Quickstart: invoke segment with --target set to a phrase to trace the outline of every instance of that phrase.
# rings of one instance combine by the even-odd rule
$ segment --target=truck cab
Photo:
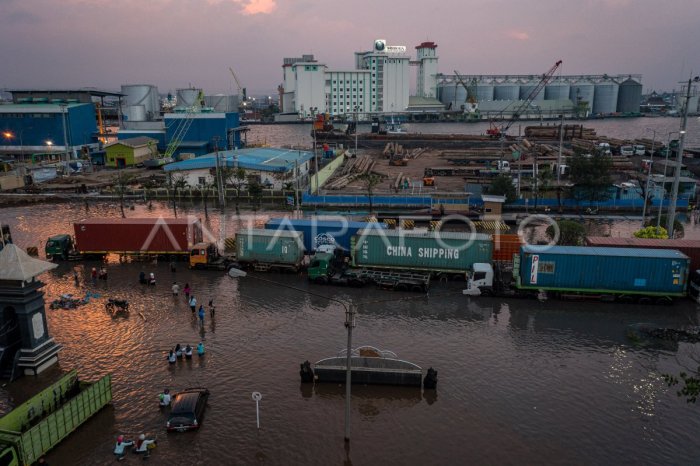
[[[493,294],[494,269],[489,263],[474,263],[468,281],[468,286],[463,292],[464,295],[474,296],[485,295],[489,295]]]
[[[327,283],[334,274],[335,270],[334,264],[335,256],[333,253],[327,252],[317,252],[311,259],[307,272],[309,281],[317,283]]]
[[[20,461],[16,450],[13,445],[4,443],[0,443],[0,466],[20,466]]]
[[[193,245],[190,251],[189,262],[189,267],[197,269],[212,268],[218,268],[225,267],[226,263],[226,259],[219,254],[216,244],[203,242]]]
[[[48,238],[45,247],[46,259],[51,260],[56,259],[67,260],[69,254],[73,249],[73,241],[70,235],[64,234],[60,234]]]

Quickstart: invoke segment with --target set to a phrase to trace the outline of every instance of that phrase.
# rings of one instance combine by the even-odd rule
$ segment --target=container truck
[[[50,237],[47,241],[45,247],[45,253],[47,260],[52,260],[57,259],[64,260],[68,259],[73,250],[73,241],[71,236],[67,234],[60,234]]]
[[[423,232],[400,230],[386,230],[367,229],[361,231],[353,238],[350,263],[332,254],[316,254],[312,260],[308,270],[309,280],[318,283],[360,285],[370,282],[395,289],[421,291],[428,288],[431,277],[467,276],[467,271],[477,262],[491,262],[493,244],[490,235],[463,233],[439,232]]]
[[[356,235],[358,231],[368,229],[387,229],[384,223],[347,221],[342,219],[334,220],[326,220],[313,218],[309,219],[292,219],[286,218],[280,218],[270,219],[265,225],[265,230],[278,230],[295,231],[303,233],[303,237],[305,252],[308,254],[314,253],[320,245],[332,245],[342,249],[346,255],[350,255],[351,242],[351,238]]]
[[[609,301],[652,303],[670,303],[674,298],[686,296],[690,259],[680,251],[659,249],[584,247],[564,246],[539,246],[525,245],[514,258],[511,275],[487,262],[474,264],[467,288],[462,292],[466,295],[532,296],[545,294],[567,299],[594,298]]]
[[[296,272],[302,268],[304,261],[304,250],[303,233],[297,231],[258,229],[248,229],[236,233],[236,260],[241,267],[252,267],[257,271],[266,271],[272,269],[287,269]]]
[[[112,400],[111,375],[106,375],[95,383],[79,382],[76,371],[71,371],[55,383],[11,411],[0,419],[0,465],[15,466],[28,466],[38,461],[40,457],[55,446]]]
[[[171,260],[188,259],[192,245],[202,242],[202,225],[198,219],[143,218],[128,218],[122,219],[105,218],[82,220],[74,224],[75,242],[74,254],[81,256],[103,256],[111,253],[123,256],[163,256]]]

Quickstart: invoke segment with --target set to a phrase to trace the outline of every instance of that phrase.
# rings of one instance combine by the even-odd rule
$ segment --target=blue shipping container
[[[520,251],[519,271],[517,275],[520,288],[581,292],[621,294],[639,294],[673,296],[684,296],[686,287],[690,261],[687,256],[676,250],[625,248],[556,246],[549,247],[539,246],[523,246]]]
[[[351,238],[361,230],[374,228],[379,229],[387,229],[385,223],[373,223],[339,220],[305,219],[292,219],[284,218],[271,219],[265,224],[265,229],[272,230],[278,229],[292,231],[297,231],[303,233],[304,246],[308,254],[315,251],[318,246],[328,244],[334,244],[349,253],[351,246]]]

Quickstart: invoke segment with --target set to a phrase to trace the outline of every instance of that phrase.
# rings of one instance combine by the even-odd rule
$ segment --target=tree
[[[489,194],[498,195],[506,195],[506,203],[514,202],[517,198],[516,189],[510,176],[505,174],[501,174],[494,178],[490,185],[488,190]]]
[[[126,174],[122,174],[122,170],[118,170],[117,175],[113,178],[114,188],[116,192],[119,196],[121,216],[125,219],[124,202],[124,195],[126,191],[128,186],[134,178],[133,175]]]
[[[548,166],[539,171],[535,180],[534,192],[535,196],[535,202],[534,207],[536,210],[538,206],[539,196],[540,192],[545,193],[547,192],[553,179],[552,171]]]
[[[239,202],[240,190],[245,184],[247,176],[245,169],[238,167],[240,168],[223,167],[221,172],[224,186],[225,187],[230,185],[236,190],[235,207],[236,214],[239,214]]]
[[[633,236],[637,238],[662,239],[668,239],[668,233],[666,229],[662,227],[648,226],[633,233]]]
[[[200,186],[200,191],[202,198],[204,209],[205,219],[208,219],[208,207],[207,203],[209,195],[209,191],[214,187],[215,183],[210,182],[206,182]]]
[[[575,221],[569,220],[561,220],[556,223],[559,233],[559,237],[557,243],[559,245],[579,246],[583,244],[586,233],[585,227],[581,224]],[[555,233],[556,231],[554,225],[550,225],[545,232],[548,237],[552,240],[555,238]]]
[[[263,186],[257,181],[253,181],[248,184],[248,191],[253,200],[255,206],[259,206],[263,191]],[[238,208],[236,205],[236,210],[238,214]]]
[[[684,225],[676,218],[674,221],[674,239],[679,239],[684,237]],[[659,225],[667,225],[667,215],[661,215]],[[647,227],[656,225],[653,218],[646,223]],[[668,236],[667,229],[663,228],[667,235]]]
[[[366,190],[369,201],[369,212],[372,213],[373,209],[373,193],[374,187],[382,181],[382,177],[375,173],[365,173],[358,178],[362,180],[364,188]]]
[[[570,178],[574,186],[573,195],[576,200],[586,200],[591,203],[602,201],[609,199],[611,195],[610,190],[612,183],[611,173],[612,165],[612,160],[609,156],[601,155],[586,155],[577,154],[569,158],[571,174]]]
[[[187,188],[188,184],[186,178],[184,174],[173,174],[171,171],[169,174],[170,185],[173,190],[173,203],[174,215],[177,219],[177,199],[181,190]]]

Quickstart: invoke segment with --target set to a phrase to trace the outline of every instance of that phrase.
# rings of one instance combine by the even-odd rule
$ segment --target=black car
[[[170,416],[166,424],[167,431],[181,432],[198,429],[201,424],[208,398],[210,393],[208,389],[204,388],[189,388],[176,394],[172,399]]]

